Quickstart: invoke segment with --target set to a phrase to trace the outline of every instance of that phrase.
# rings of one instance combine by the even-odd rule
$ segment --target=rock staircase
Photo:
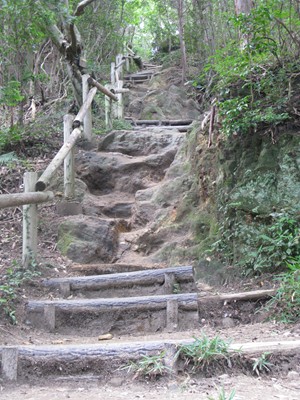
[[[78,173],[89,189],[82,200],[82,215],[71,217],[74,221],[78,220],[77,228],[80,234],[85,228],[82,221],[86,218],[105,231],[105,239],[101,244],[112,256],[107,263],[80,265],[79,269],[74,268],[74,276],[46,280],[42,283],[48,294],[45,299],[29,300],[25,312],[25,322],[31,329],[51,333],[64,338],[77,336],[76,344],[68,344],[64,341],[58,344],[16,346],[2,348],[2,375],[9,380],[27,380],[34,381],[44,376],[57,378],[72,375],[102,377],[104,370],[113,371],[117,365],[147,354],[152,355],[166,348],[165,340],[144,341],[144,336],[174,332],[197,328],[199,319],[197,290],[194,279],[194,272],[191,266],[165,267],[152,264],[150,259],[134,252],[133,235],[139,236],[156,211],[147,202],[136,200],[145,198],[145,193],[163,180],[165,172],[172,162],[185,133],[178,131],[177,126],[187,126],[193,121],[135,121],[134,125],[148,128],[129,131],[113,131],[100,140],[96,151],[80,151],[77,157]],[[150,65],[147,69],[124,78],[132,84],[146,84],[160,69]],[[135,336],[134,343],[118,343],[123,336]],[[110,344],[97,343],[99,338],[110,339]],[[146,214],[142,209],[147,203],[150,208]],[[83,253],[90,244],[86,243],[82,248]],[[169,129],[164,131],[161,125],[166,125]],[[113,243],[117,236],[118,244]]]

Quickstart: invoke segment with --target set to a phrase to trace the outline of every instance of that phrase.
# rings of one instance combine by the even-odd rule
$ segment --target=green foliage
[[[286,323],[294,323],[299,321],[300,317],[300,260],[298,259],[286,264],[290,271],[281,274],[276,278],[280,283],[279,290],[278,288],[276,295],[266,304],[266,309],[270,311],[272,316],[275,320],[280,321]]]
[[[125,370],[129,373],[134,373],[134,378],[141,377],[145,378],[154,379],[162,376],[170,372],[170,368],[166,367],[164,363],[165,352],[161,352],[160,354],[151,356],[143,356],[140,360],[136,361],[137,362],[132,361],[127,365],[120,369]]]
[[[24,97],[21,93],[21,86],[20,82],[16,81],[9,81],[6,85],[5,87],[0,88],[0,104],[3,104],[8,106],[13,107],[17,106],[24,98]]]
[[[281,2],[274,0],[269,0],[262,2],[258,2],[249,15],[242,14],[230,18],[229,25],[239,32],[239,36],[229,40],[226,46],[217,49],[206,66],[198,81],[203,87],[208,80],[211,93],[217,97],[219,111],[221,118],[221,130],[226,135],[251,133],[259,129],[274,127],[291,119],[293,115],[289,106],[289,93],[290,77],[298,69],[298,60],[294,57],[294,53],[298,54],[300,44],[294,38],[292,27],[297,31],[299,15],[292,8],[286,9]],[[287,55],[287,47],[291,49]]]
[[[184,360],[186,366],[187,365],[192,364],[192,372],[205,369],[212,361],[217,360],[225,358],[229,364],[231,355],[229,351],[230,342],[226,342],[218,336],[213,337],[212,339],[208,338],[204,333],[201,338],[194,338],[195,340],[193,343],[180,345],[176,355],[176,357],[179,357]]]
[[[7,316],[12,324],[16,324],[17,322],[15,314],[15,310],[16,302],[18,298],[18,292],[20,287],[24,284],[41,275],[37,268],[35,261],[30,265],[28,269],[23,269],[15,260],[11,267],[12,268],[7,269],[5,273],[1,278],[0,283],[0,311],[4,311]]]
[[[270,372],[271,368],[273,365],[269,360],[271,353],[269,352],[263,352],[260,357],[254,359],[253,366],[253,371],[259,376],[261,372]]]
[[[9,152],[11,153],[7,153],[0,155],[0,165],[8,165],[12,163],[13,162],[19,161],[18,157],[16,156],[15,152]],[[1,147],[0,145],[0,149],[1,151]]]
[[[285,267],[287,263],[290,264],[295,262],[296,260],[300,262],[300,231],[299,222],[288,214],[280,213],[276,214],[271,214],[272,220],[272,224],[266,228],[264,233],[260,234],[257,239],[256,250],[249,254],[248,267],[255,272],[272,271],[272,272]]]
[[[241,267],[245,275],[254,274],[259,274],[265,272],[275,272],[286,267],[287,263],[292,264],[300,261],[300,230],[299,221],[294,218],[291,214],[286,212],[270,214],[268,223],[264,226],[261,220],[254,221],[252,226],[235,221],[235,215],[225,206],[224,218],[219,228],[220,238],[211,245],[211,252],[215,254],[219,254],[229,263],[236,263],[236,265]],[[242,244],[248,247],[241,259],[234,260],[234,249],[235,243]]]
[[[5,128],[1,130],[0,131],[0,153],[4,151],[12,144],[18,144],[22,139],[22,134],[20,130],[17,126],[14,126],[10,128]]]

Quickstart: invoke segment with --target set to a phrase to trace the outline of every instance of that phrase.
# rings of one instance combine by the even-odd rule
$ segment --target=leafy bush
[[[274,319],[286,323],[294,323],[300,320],[300,260],[292,262],[286,264],[290,271],[280,274],[277,279],[280,283],[279,289],[274,297],[267,303],[266,308],[267,310],[271,311],[271,314]]]
[[[287,264],[290,265],[296,262],[300,262],[300,229],[299,222],[288,214],[280,213],[271,215],[273,219],[273,224],[267,227],[264,233],[258,236],[256,245],[257,250],[249,254],[250,258],[248,265],[254,272],[270,271],[272,272],[281,268],[285,268]]]
[[[0,284],[0,311],[4,310],[4,312],[8,317],[11,323],[16,324],[17,320],[15,314],[15,303],[17,299],[18,290],[22,284],[28,282],[34,278],[40,276],[40,272],[36,270],[36,265],[34,262],[28,269],[24,269],[14,262],[11,268],[7,269],[5,274],[1,277]]]
[[[234,216],[229,213],[228,209],[224,208],[225,217],[220,228],[220,238],[212,244],[210,252],[220,257],[230,264],[234,262],[238,266],[242,268],[243,274],[248,275],[253,273],[258,274],[265,272],[274,272],[286,269],[286,265],[300,262],[300,225],[298,220],[290,214],[286,212],[270,214],[268,224],[264,226],[260,220],[257,221],[257,226],[252,226],[246,225],[234,220]],[[234,248],[237,243],[243,243],[247,251],[244,251],[240,258],[234,260]]]

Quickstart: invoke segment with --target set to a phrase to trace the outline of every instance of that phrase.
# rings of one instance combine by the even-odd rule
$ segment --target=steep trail
[[[192,113],[184,114],[184,108],[188,109],[189,101],[182,99],[182,113],[173,114],[169,110],[170,98],[166,95],[166,114],[160,99],[147,103],[147,99],[160,92],[159,88],[149,90],[151,74],[143,72],[127,79],[131,86],[132,94],[127,106],[128,118],[135,125],[133,130],[113,131],[100,140],[96,149],[80,150],[77,157],[78,174],[87,186],[82,202],[82,215],[68,217],[77,228],[77,234],[80,238],[89,223],[95,231],[89,230],[90,242],[82,242],[76,250],[77,261],[70,269],[72,276],[43,281],[45,295],[43,299],[30,299],[27,304],[25,320],[37,340],[33,343],[1,348],[2,362],[2,372],[8,379],[34,382],[45,379],[83,379],[87,381],[99,380],[103,384],[109,382],[115,377],[124,376],[124,370],[118,368],[145,355],[150,356],[166,352],[164,361],[172,371],[172,380],[178,371],[175,358],[178,344],[192,342],[194,336],[201,337],[204,326],[213,337],[217,331],[205,321],[226,303],[222,300],[215,302],[210,298],[209,305],[202,301],[200,291],[196,284],[192,265],[174,266],[156,261],[155,256],[163,241],[147,243],[153,224],[170,213],[175,205],[163,200],[158,203],[153,201],[165,179],[174,179],[166,174],[184,140]],[[93,232],[98,233],[100,229],[102,236],[100,263],[93,258],[85,263],[86,249],[89,245],[92,253]],[[272,342],[267,331],[259,337],[266,343],[257,348],[244,345],[246,354],[274,350],[279,342]],[[249,341],[253,340],[253,332],[247,332],[247,327],[237,329],[229,325],[225,336],[234,338],[236,342],[241,342],[240,335]],[[280,347],[298,354],[300,350],[300,342],[286,340]],[[178,96],[182,96],[171,83],[167,87]],[[144,117],[151,115],[155,125],[151,126],[150,119]],[[266,329],[272,329],[272,323]]]

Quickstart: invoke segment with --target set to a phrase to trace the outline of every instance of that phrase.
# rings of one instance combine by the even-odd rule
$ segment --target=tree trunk
[[[183,83],[186,79],[187,69],[187,63],[186,48],[184,36],[184,0],[177,0],[177,10],[178,14],[179,30],[179,36],[181,53],[181,57],[182,77],[182,81]]]
[[[84,13],[85,7],[96,0],[83,0],[78,5],[73,15],[65,15],[64,17],[60,16],[63,21],[59,21],[61,29],[59,29],[58,25],[52,22],[47,16],[43,18],[44,26],[40,27],[47,33],[48,33],[54,45],[63,56],[67,66],[67,72],[73,87],[74,95],[79,106],[82,106],[82,87],[81,76],[83,68],[80,65],[80,59],[83,47],[80,33],[74,23],[74,17],[78,17]],[[38,0],[35,5],[41,15],[45,15],[43,4]],[[67,0],[66,1],[66,6],[68,6]]]
[[[242,14],[242,13],[248,15],[253,7],[253,0],[235,0],[235,10],[237,15]]]
[[[235,7],[236,15],[245,14],[245,15],[249,15],[254,5],[253,2],[253,0],[235,0]],[[251,36],[252,35],[246,34],[241,34],[240,32],[241,50],[242,50],[247,46],[250,40]]]

